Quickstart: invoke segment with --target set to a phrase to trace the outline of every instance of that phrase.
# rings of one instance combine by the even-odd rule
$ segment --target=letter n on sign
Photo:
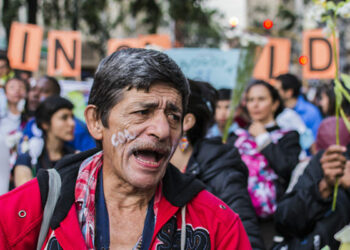
[[[333,38],[331,37],[327,38],[321,29],[316,29],[303,32],[303,55],[307,56],[309,60],[308,60],[307,64],[303,66],[303,78],[308,79],[331,79],[335,77],[335,64],[333,56]],[[339,48],[339,39],[336,40],[337,48]],[[339,49],[337,52],[339,57]]]
[[[50,31],[48,35],[48,62],[47,71],[48,75],[53,76],[79,77],[81,73],[81,33],[78,31]]]
[[[37,25],[29,24],[24,24],[16,22],[13,22],[11,26],[9,44],[8,53],[8,57],[10,61],[11,67],[16,69],[32,71],[37,71],[39,66],[40,57],[40,53],[43,36],[43,29]]]
[[[264,80],[273,83],[275,77],[281,74],[288,73],[289,69],[291,49],[291,43],[289,39],[283,38],[270,38],[268,43],[264,47],[262,52],[254,69],[253,76],[254,78]]]

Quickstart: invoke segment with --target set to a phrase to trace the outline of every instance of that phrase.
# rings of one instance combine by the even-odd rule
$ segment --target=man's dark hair
[[[301,87],[302,87],[301,81],[294,75],[289,73],[285,74],[282,74],[275,78],[280,81],[281,81],[282,89],[286,91],[287,90],[292,89],[293,91],[293,97],[296,98],[299,96]]]
[[[231,98],[231,96],[232,90],[227,88],[222,88],[218,90],[218,101],[223,100],[230,100]]]
[[[10,68],[10,64],[9,60],[7,56],[3,54],[0,54],[0,61],[5,61],[8,68]]]
[[[148,91],[152,84],[156,82],[163,82],[179,91],[182,97],[183,113],[187,105],[189,92],[190,92],[187,80],[176,63],[165,54],[159,51],[143,49],[137,49],[131,48],[118,51],[103,59],[100,63],[95,74],[93,85],[91,89],[88,103],[96,106],[97,114],[97,118],[101,120],[103,125],[108,128],[108,119],[111,109],[122,99],[124,91],[132,88],[141,89]]]
[[[193,127],[187,131],[186,135],[190,143],[193,145],[200,139],[204,138],[206,134],[209,127],[213,124],[214,118],[215,106],[217,99],[218,95],[216,89],[206,82],[195,81],[188,79],[190,86],[191,93],[190,95],[186,113],[191,113],[196,117],[196,121]]]
[[[61,89],[60,85],[59,84],[59,83],[56,78],[46,75],[42,77],[42,79],[46,79],[51,85],[54,95],[60,95]]]
[[[43,130],[44,134],[43,124],[50,124],[51,119],[54,114],[58,111],[62,109],[67,109],[72,110],[74,106],[73,105],[70,101],[62,97],[58,96],[51,96],[47,98],[42,102],[41,102],[37,109],[35,113],[35,116],[36,122],[39,128]]]
[[[272,99],[273,102],[279,101],[279,104],[274,114],[274,118],[275,118],[283,111],[284,107],[283,102],[277,90],[270,84],[262,80],[256,80],[249,84],[246,90],[246,93],[248,93],[251,88],[258,85],[265,86],[268,90]]]

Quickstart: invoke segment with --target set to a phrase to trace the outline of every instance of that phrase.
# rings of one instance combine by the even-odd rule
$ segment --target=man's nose
[[[149,133],[154,136],[158,138],[159,141],[166,139],[170,134],[170,125],[166,115],[162,112],[158,112],[160,113],[155,114],[151,122],[149,130]]]

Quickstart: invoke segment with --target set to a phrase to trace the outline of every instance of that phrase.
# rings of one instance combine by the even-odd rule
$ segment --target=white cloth
[[[3,134],[0,134],[0,163],[1,161],[0,168],[0,195],[4,194],[4,193],[8,192],[10,175],[10,170],[11,172],[10,165],[10,161],[9,163],[10,156],[9,151],[6,146],[5,143],[5,139]]]
[[[0,124],[1,132],[6,135],[10,133],[19,129],[21,121],[21,116],[20,114],[16,115],[9,112],[7,112],[6,116],[2,118],[1,117]]]
[[[292,109],[288,108],[286,108],[277,116],[276,121],[277,123],[281,128],[290,130],[294,130],[298,132],[300,136],[300,144],[303,150],[309,149],[315,139],[313,136],[311,129],[307,128],[304,122],[298,113]]]

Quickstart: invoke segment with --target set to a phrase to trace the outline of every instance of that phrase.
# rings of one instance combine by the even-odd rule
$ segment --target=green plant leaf
[[[340,107],[343,99],[342,93],[341,89],[337,83],[334,88],[334,91],[336,99],[336,106],[339,107]],[[340,82],[339,83],[340,85]]]
[[[337,9],[343,7],[345,3],[346,2],[342,1],[337,4]]]
[[[335,10],[336,8],[336,7],[335,3],[331,1],[327,1],[326,5],[326,9],[329,10]]]
[[[345,86],[349,89],[350,89],[350,76],[346,74],[341,74],[341,77],[343,81]]]
[[[333,89],[338,88],[338,90],[340,90],[344,97],[350,102],[350,95],[348,91],[344,88],[338,79],[335,79],[335,88]]]
[[[342,119],[343,117],[344,124],[345,124],[347,129],[349,132],[350,134],[350,122],[348,118],[342,108],[340,108],[340,112]]]

